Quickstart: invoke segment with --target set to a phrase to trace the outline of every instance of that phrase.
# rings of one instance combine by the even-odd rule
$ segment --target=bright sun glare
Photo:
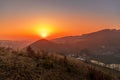
[[[54,27],[53,29],[52,25],[48,24],[41,24],[43,25],[38,25],[37,28],[37,32],[42,38],[46,38],[52,34],[54,30],[53,31]]]
[[[50,34],[48,29],[46,28],[44,28],[40,30],[40,34],[42,38],[45,38],[49,36],[49,34]]]

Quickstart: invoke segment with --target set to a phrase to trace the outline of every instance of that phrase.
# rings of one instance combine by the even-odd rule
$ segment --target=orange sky
[[[38,16],[27,16],[17,17],[11,16],[13,17],[9,17],[4,20],[2,20],[1,26],[5,26],[3,27],[1,27],[0,36],[1,36],[0,39],[37,39],[41,38],[40,33],[37,31],[41,31],[39,29],[48,27],[54,30],[49,34],[47,35],[50,35],[46,38],[48,39],[52,39],[53,38],[71,35],[80,35],[86,33],[93,32],[101,29],[108,28],[113,28],[115,27],[116,29],[116,26],[110,27],[108,27],[113,25],[110,24],[106,24],[110,22],[110,21],[103,19],[105,20],[99,19],[100,20],[95,20],[94,17],[91,21],[90,19],[92,19],[88,16],[89,17],[80,16],[76,16],[69,18],[69,16],[61,16],[55,17],[57,16],[51,16],[46,18],[46,16],[42,18]]]
[[[45,36],[47,35],[47,39],[52,39],[57,37],[68,36],[79,35],[96,31],[103,29],[112,28],[120,29],[119,20],[120,22],[119,13],[119,7],[120,7],[118,3],[120,1],[116,0],[107,2],[103,0],[101,1],[97,1],[91,0],[91,2],[87,1],[71,0],[67,1],[63,1],[59,0],[55,2],[53,1],[54,2],[44,0],[42,1],[35,1],[31,2],[30,0],[21,1],[23,0],[17,1],[18,0],[9,1],[3,0],[5,1],[0,1],[2,4],[0,8],[1,13],[0,16],[0,39],[11,39],[16,40],[33,39],[39,39],[41,38],[41,34]],[[40,30],[43,28],[50,28],[45,31]]]

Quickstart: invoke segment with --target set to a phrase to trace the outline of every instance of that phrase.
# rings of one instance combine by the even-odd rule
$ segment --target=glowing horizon
[[[96,31],[103,29],[112,29],[110,28],[120,29],[120,23],[119,25],[120,18],[119,13],[120,15],[120,9],[119,11],[120,5],[120,1],[116,0],[112,1],[113,0],[105,0],[97,1],[91,0],[91,1],[71,0],[67,0],[63,1],[61,0],[55,1],[51,0],[37,1],[23,0],[25,1],[19,0],[21,1],[15,0],[2,0],[4,1],[0,1],[0,12],[1,10],[0,19],[1,23],[0,24],[0,39],[11,39],[15,40],[24,39],[34,39],[45,38],[50,39],[58,37],[67,36],[79,35]]]

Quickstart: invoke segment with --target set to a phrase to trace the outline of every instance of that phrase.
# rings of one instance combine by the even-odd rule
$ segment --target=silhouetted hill
[[[95,40],[93,41],[100,40],[98,41],[103,40],[109,40],[113,39],[111,40],[118,39],[116,40],[120,39],[120,35],[119,37],[120,33],[120,30],[112,29],[103,29],[105,30],[101,30],[96,32],[85,34],[78,36],[68,36],[60,38],[54,39],[53,40],[54,42],[59,43],[71,43],[69,44],[74,43],[75,43],[88,40]]]
[[[72,53],[76,50],[75,47],[72,46],[68,44],[64,44],[56,43],[52,41],[43,39],[39,40],[31,44],[27,47],[24,48],[25,51],[28,47],[31,47],[35,52],[40,51],[54,52],[63,54],[66,53],[64,54]]]
[[[50,52],[54,52],[61,51],[62,53],[61,47],[62,49],[62,45],[55,43],[51,41],[44,39],[40,39],[42,40],[39,40],[35,42],[30,45],[29,46],[35,51],[41,51],[42,50]]]
[[[106,29],[104,30],[103,30],[87,34],[84,34],[80,36],[70,36],[62,38],[52,40],[55,41],[53,42],[65,44],[69,44],[75,48],[75,49],[78,48],[78,50],[74,53],[81,53],[81,51],[79,50],[85,49],[89,50],[90,54],[91,55],[95,57],[93,58],[99,58],[99,60],[103,61],[101,62],[115,63],[113,62],[120,63],[120,30],[112,29]],[[96,55],[98,56],[95,56]],[[110,58],[111,57],[113,58]]]
[[[91,57],[91,56],[95,58],[96,55],[100,56],[104,56],[105,58],[105,55],[107,59],[108,56],[107,55],[115,57],[113,58],[117,58],[116,60],[120,60],[120,46],[119,48],[120,44],[120,30],[112,29],[105,29],[103,30],[87,34],[84,34],[80,36],[68,36],[60,38],[59,38],[52,40],[44,40],[46,39],[39,40],[35,42],[30,45],[28,45],[32,47],[34,51],[39,51],[44,50],[49,52],[53,52],[62,53],[66,55],[70,54],[79,55],[81,56],[84,55]],[[110,60],[106,60],[108,61],[112,63],[113,62],[109,59]],[[102,59],[104,58],[100,58]],[[103,61],[105,60],[101,60]],[[118,62],[120,61],[116,61]]]
[[[53,41],[57,43],[68,44],[70,44],[80,48],[97,49],[98,47],[98,49],[103,48],[107,48],[105,49],[111,48],[109,49],[119,48],[120,44],[119,40],[120,42],[120,30],[110,29],[104,29],[106,30],[102,30],[100,31],[87,34],[84,34],[80,36],[71,36],[62,38],[54,39]]]

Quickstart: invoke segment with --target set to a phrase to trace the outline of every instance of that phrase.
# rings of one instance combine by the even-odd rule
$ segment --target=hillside
[[[25,50],[30,46],[33,50],[37,52],[40,51],[44,50],[50,52],[52,52],[63,51],[59,48],[62,48],[62,46],[51,41],[44,39],[40,39],[42,40],[39,40],[31,44],[23,49],[24,50]]]
[[[53,41],[57,43],[70,44],[77,46],[80,48],[84,48],[95,49],[105,47],[111,49],[109,48],[114,48],[112,49],[119,47],[120,45],[120,41],[119,43],[120,39],[120,30],[112,29],[104,29],[106,30],[101,30],[99,31],[86,34],[84,34],[80,36],[69,36],[65,37],[52,40]]]
[[[57,51],[59,52],[61,50],[61,46],[62,48],[65,52],[66,54],[69,49],[72,54],[73,52],[76,53],[80,52],[80,50],[88,48],[86,49],[88,49],[94,52],[92,53],[95,54],[101,54],[102,51],[102,54],[104,54],[104,51],[106,55],[108,53],[109,55],[108,51],[111,51],[111,55],[113,51],[113,54],[116,50],[116,52],[119,51],[120,41],[119,43],[120,39],[120,30],[110,29],[106,29],[104,30],[103,30],[87,34],[84,34],[80,36],[68,36],[61,38],[59,38],[51,40],[44,40],[46,39],[39,40],[35,42],[28,46],[33,46],[33,48],[41,48],[39,49],[43,48],[44,50],[44,47],[48,48],[52,48],[52,49],[54,52]],[[100,51],[101,51],[101,52],[97,52]]]
[[[89,57],[89,58],[99,60],[103,62],[112,63],[118,63],[119,65],[120,61],[120,47],[119,49],[120,43],[120,35],[119,37],[120,33],[120,30],[112,29],[104,29],[106,30],[101,30],[96,32],[80,35],[82,36],[67,36],[62,38],[58,38],[53,40],[44,40],[46,39],[39,40],[29,45],[28,48],[29,46],[35,51],[39,51],[44,50],[49,52],[53,52],[60,53],[66,55],[83,56],[83,55]],[[110,57],[114,57],[112,59]],[[26,46],[25,49],[27,48]],[[115,59],[117,60],[112,60]]]
[[[120,39],[120,35],[119,37],[120,33],[120,30],[112,29],[105,29],[98,31],[85,34],[84,34],[77,36],[67,36],[59,38],[58,38],[51,40],[57,43],[63,43],[67,44],[65,43],[73,44],[71,43],[76,43],[88,40],[94,40],[95,42],[96,39],[99,40],[98,43],[101,39],[104,40],[112,40],[110,39],[114,40],[113,39],[118,42]]]
[[[66,53],[66,54],[74,51],[75,49],[75,47],[73,48],[74,47],[67,44],[62,44],[56,43],[50,40],[42,39],[37,41],[36,41],[23,49],[24,52],[28,47],[31,47],[34,51],[38,52],[36,51],[40,51],[44,50],[48,52],[53,52],[60,53],[64,53],[62,54]]]
[[[0,80],[117,80],[117,78],[116,76],[100,70],[95,68],[95,67],[88,65],[82,62],[75,59],[63,56],[56,54],[48,53],[44,51],[44,52],[35,53],[30,50],[29,51],[25,53],[21,52],[16,52],[10,49],[0,48]]]

